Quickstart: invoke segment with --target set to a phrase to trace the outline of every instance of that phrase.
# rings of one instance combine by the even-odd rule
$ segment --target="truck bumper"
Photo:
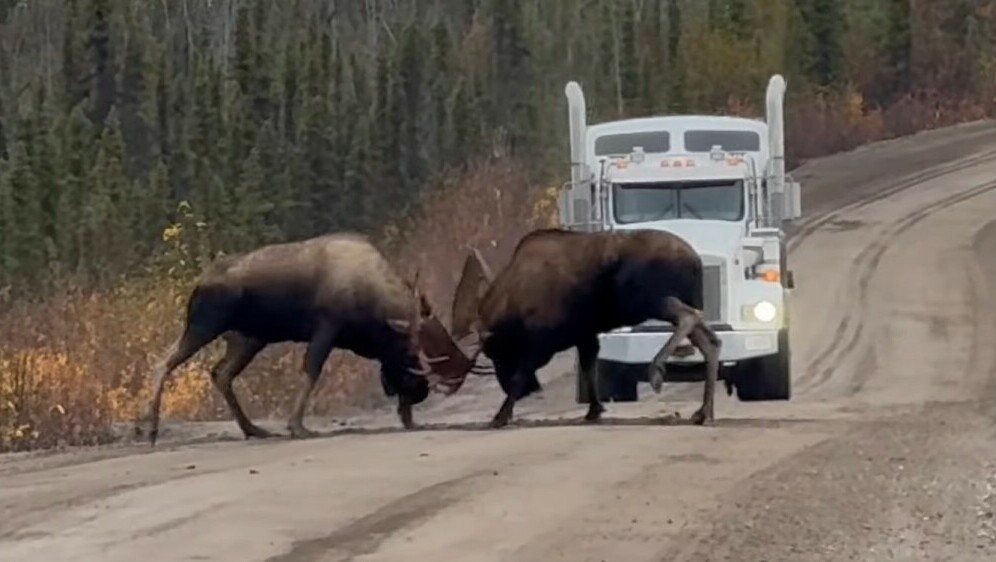
[[[668,330],[612,332],[599,335],[600,347],[598,359],[622,363],[643,364],[650,363],[655,355],[662,349],[672,332]],[[735,331],[729,328],[712,326],[722,343],[720,357],[720,362],[735,362],[774,354],[778,352],[778,330],[743,330]],[[705,361],[700,352],[694,348],[694,353],[686,357],[672,357],[667,360],[668,364],[686,364],[691,365]]]

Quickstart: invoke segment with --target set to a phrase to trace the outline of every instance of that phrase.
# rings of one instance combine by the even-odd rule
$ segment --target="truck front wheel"
[[[778,332],[778,353],[745,362],[740,368],[734,381],[738,398],[742,401],[764,401],[789,400],[791,396],[791,353],[787,328]]]
[[[646,371],[646,365],[630,365],[618,363],[611,361],[598,360],[596,365],[597,373],[596,385],[598,390],[600,402],[633,402],[638,400],[638,375],[640,366]],[[576,399],[578,404],[588,404],[588,391],[581,382],[579,365],[575,364],[577,387]]]

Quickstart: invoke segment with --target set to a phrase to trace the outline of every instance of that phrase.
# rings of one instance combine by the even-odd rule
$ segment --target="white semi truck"
[[[720,377],[734,380],[739,400],[790,400],[791,380],[789,304],[794,281],[787,262],[784,224],[801,215],[800,186],[785,174],[783,108],[785,81],[779,74],[769,79],[765,119],[695,115],[637,118],[587,125],[584,94],[577,82],[569,82],[564,90],[569,104],[571,178],[560,195],[560,217],[563,228],[589,231],[606,230],[658,229],[673,232],[688,241],[701,256],[704,264],[704,315],[722,341]],[[643,324],[625,327],[601,335],[598,365],[599,395],[603,401],[636,401],[638,382],[647,381],[649,364],[674,329],[666,322],[650,321]],[[704,379],[704,361],[697,350],[690,356],[668,358],[668,381],[695,381]],[[585,388],[578,384],[577,401],[587,403]]]

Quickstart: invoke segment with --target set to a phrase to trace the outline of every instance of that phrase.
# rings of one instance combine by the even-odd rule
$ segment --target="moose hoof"
[[[398,414],[403,428],[407,430],[411,430],[415,428],[415,425],[413,419],[413,414],[411,408],[399,407]]]
[[[705,425],[710,424],[713,420],[713,416],[711,412],[707,414],[704,409],[700,409],[694,413],[691,418],[691,422],[695,425]]]
[[[734,383],[728,378],[724,380],[724,384],[727,395],[727,396],[731,396],[733,392],[734,388]]]
[[[593,423],[600,421],[601,417],[604,412],[604,407],[600,404],[591,404],[588,411],[585,416],[584,419],[586,422]]]
[[[304,439],[316,437],[318,435],[317,432],[307,429],[302,426],[291,426],[289,429],[291,437],[295,439]]]
[[[504,427],[508,425],[509,420],[502,416],[495,416],[489,424],[489,428],[494,429],[499,429]]]
[[[253,425],[248,427],[243,430],[244,435],[247,440],[251,438],[266,439],[274,437],[274,434],[271,432],[262,428]]]
[[[652,389],[655,393],[660,394],[664,380],[665,369],[662,366],[652,363],[650,367],[649,382]]]
[[[672,355],[678,358],[683,358],[692,356],[695,352],[694,347],[688,344],[686,344],[677,347]]]

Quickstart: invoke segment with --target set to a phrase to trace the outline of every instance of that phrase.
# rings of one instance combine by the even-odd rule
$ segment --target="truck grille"
[[[705,265],[703,269],[703,279],[704,289],[703,294],[704,300],[703,304],[705,320],[708,322],[717,322],[722,320],[722,268],[720,264],[714,265]]]
[[[716,326],[723,321],[723,297],[725,282],[723,275],[725,269],[721,263],[705,263],[703,269],[703,313],[706,321]],[[635,332],[669,332],[673,330],[672,324],[659,320],[648,320],[633,327]]]

